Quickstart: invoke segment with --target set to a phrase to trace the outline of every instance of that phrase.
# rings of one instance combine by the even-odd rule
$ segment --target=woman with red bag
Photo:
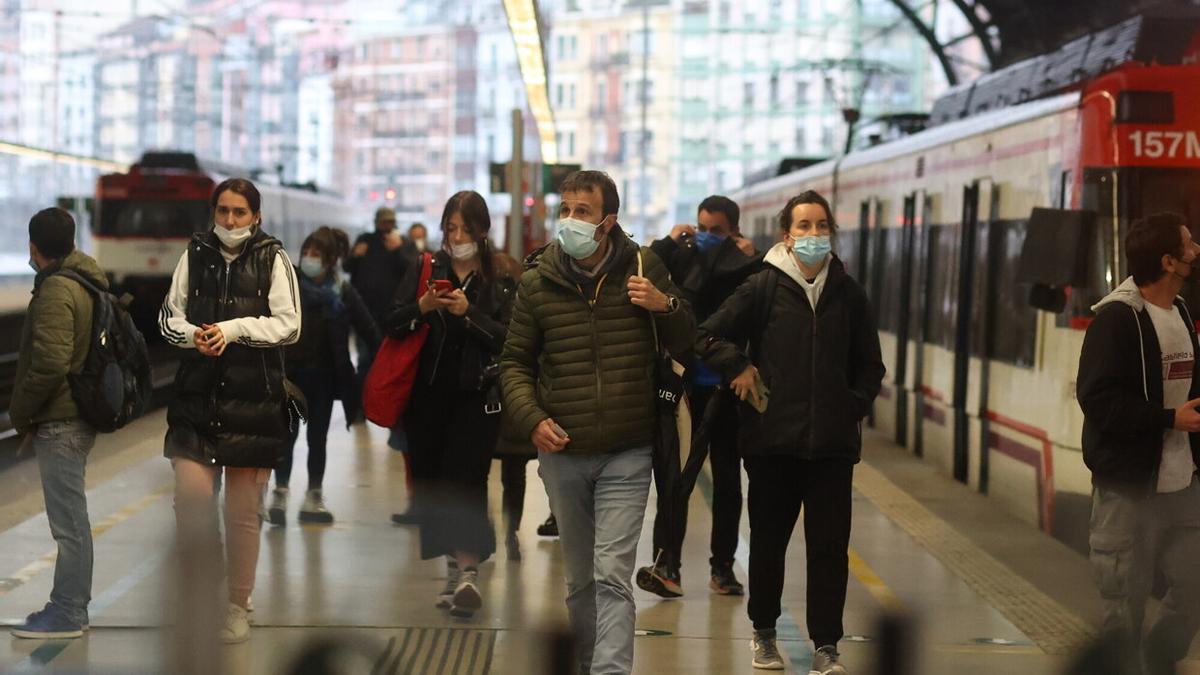
[[[497,266],[487,235],[492,221],[485,201],[476,191],[462,191],[449,198],[441,220],[443,247],[433,255],[430,278],[423,292],[418,293],[423,265],[414,265],[399,286],[395,302],[382,323],[389,336],[401,339],[428,327],[404,420],[409,442],[415,488],[413,504],[420,526],[421,558],[447,557],[448,580],[436,603],[456,616],[470,616],[482,607],[477,566],[495,551],[495,536],[487,511],[487,477],[500,426],[500,401],[498,385],[498,359],[506,337],[516,282]]]

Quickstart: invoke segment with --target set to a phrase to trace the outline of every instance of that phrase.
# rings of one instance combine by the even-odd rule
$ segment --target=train
[[[204,161],[189,152],[148,151],[125,172],[103,174],[98,178],[91,222],[92,252],[118,291],[134,296],[131,313],[140,328],[152,339],[157,339],[156,316],[169,286],[171,275],[191,236],[212,226],[210,200],[214,187],[225,178],[247,176],[246,171],[214,161]],[[344,201],[340,196],[306,185],[284,185],[256,179],[262,198],[263,228],[280,240],[292,258],[297,260],[302,239],[321,225],[345,229],[352,239],[369,221],[369,215]]]
[[[780,240],[778,212],[789,197],[810,188],[830,198],[838,226],[834,249],[868,292],[877,315],[887,375],[868,423],[901,445],[991,498],[1010,512],[1080,550],[1086,550],[1092,485],[1081,452],[1082,413],[1075,399],[1076,370],[1091,305],[1128,276],[1121,252],[1124,233],[1132,219],[1169,209],[1200,226],[1200,19],[1140,16],[1072,42],[1053,53],[1021,62],[950,91],[936,102],[928,129],[751,184],[729,195],[742,205],[742,231],[762,249]],[[1197,316],[1200,292],[1191,283],[1183,294]]]

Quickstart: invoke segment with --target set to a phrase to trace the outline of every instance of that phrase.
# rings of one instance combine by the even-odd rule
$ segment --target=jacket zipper
[[[815,426],[816,422],[815,405],[816,395],[815,391],[816,387],[817,341],[818,333],[818,322],[817,307],[820,298],[812,308],[812,326],[810,346],[810,390],[809,413],[810,418],[809,427],[809,457],[815,456]]]
[[[580,285],[579,289],[581,296],[588,302],[590,321],[593,343],[593,363],[597,392],[597,438],[603,438],[604,416],[605,407],[603,403],[603,388],[599,350],[600,349],[595,310],[603,284],[608,276],[606,272],[597,282],[593,298],[588,301]]]

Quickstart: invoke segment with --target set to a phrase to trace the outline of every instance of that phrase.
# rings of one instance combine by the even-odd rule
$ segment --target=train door
[[[991,224],[996,215],[998,194],[991,179],[981,179],[963,188],[963,207],[958,254],[957,310],[955,320],[953,387],[952,401],[954,418],[953,476],[962,483],[978,483],[975,487],[986,490],[986,484],[977,482],[985,476],[986,448],[984,441],[990,361],[988,357],[994,325],[992,291],[996,266],[989,243]],[[978,472],[971,472],[972,466],[978,467]]]
[[[918,249],[917,222],[918,205],[924,202],[923,192],[915,192],[905,198],[901,229],[899,233],[901,240],[899,306],[894,376],[895,388],[895,433],[894,440],[898,445],[907,446],[908,442],[910,392],[914,391],[910,382],[912,378],[908,366],[914,316],[919,316],[919,293],[913,293],[914,277],[918,269],[914,259]],[[921,343],[917,342],[918,352]]]
[[[851,269],[851,274],[863,285],[864,289],[868,288],[870,263],[871,213],[871,200],[861,201],[858,228],[858,236],[855,269]]]
[[[931,322],[936,301],[931,295],[933,288],[931,283],[932,267],[938,259],[932,226],[933,198],[926,194],[921,207],[921,225],[916,230],[915,260],[919,262],[914,271],[913,299],[914,309],[913,334],[916,347],[911,372],[913,398],[912,425],[912,452],[919,457],[924,455],[924,427],[926,415],[926,362]]]

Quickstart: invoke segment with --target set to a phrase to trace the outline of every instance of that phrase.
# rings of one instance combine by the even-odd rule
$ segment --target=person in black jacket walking
[[[1141,648],[1128,656],[1140,660],[1146,675],[1172,674],[1200,626],[1200,582],[1193,569],[1200,558],[1200,484],[1195,473],[1200,463],[1200,384],[1194,364],[1199,350],[1194,319],[1179,294],[1200,253],[1182,215],[1162,213],[1134,221],[1125,239],[1125,251],[1132,275],[1093,308],[1097,315],[1085,334],[1077,377],[1077,398],[1084,414],[1082,445],[1085,463],[1092,472],[1093,498],[1089,540],[1091,561],[1105,609],[1104,631]],[[1169,587],[1156,623],[1141,640],[1144,608],[1157,572],[1163,575]]]
[[[441,221],[443,248],[433,255],[431,286],[417,299],[422,264],[412,264],[382,325],[392,337],[403,338],[425,323],[430,327],[419,357],[418,373],[404,418],[416,488],[413,503],[419,528],[422,559],[446,556],[449,579],[436,604],[458,616],[470,616],[482,607],[477,566],[495,551],[495,535],[488,515],[487,479],[500,428],[501,408],[498,381],[498,360],[507,334],[516,284],[509,276],[498,273],[487,236],[491,221],[485,200],[475,191],[462,191],[448,199]]]
[[[333,517],[324,504],[322,488],[326,464],[326,444],[334,400],[341,399],[347,425],[361,412],[361,392],[349,354],[349,338],[351,327],[372,353],[377,350],[381,339],[375,322],[355,288],[337,275],[337,261],[348,253],[349,241],[345,231],[322,226],[306,238],[302,245],[298,276],[302,309],[301,336],[298,342],[286,349],[286,370],[288,376],[304,394],[309,409],[306,423],[308,487],[299,517],[303,522],[332,523]],[[272,525],[284,525],[295,442],[299,434],[298,424],[293,430],[283,458],[275,470],[276,484],[267,515]]]
[[[735,202],[725,196],[711,195],[698,206],[697,225],[677,225],[668,236],[652,243],[650,247],[664,262],[701,323],[714,313],[749,275],[761,268],[762,258],[749,240],[741,237],[739,227],[740,209]],[[689,396],[692,409],[693,436],[697,434],[709,406],[714,407],[708,426],[708,451],[713,481],[713,522],[710,541],[710,588],[718,594],[741,595],[744,590],[733,569],[743,502],[740,458],[737,446],[738,423],[735,398],[719,375],[696,358],[688,367]],[[687,526],[687,510],[658,508],[653,529],[655,564],[639,569],[636,579],[642,589],[666,598],[681,597],[681,548]],[[667,516],[678,510],[674,523]]]
[[[830,237],[837,227],[827,201],[814,190],[791,198],[778,217],[785,240],[767,251],[766,269],[749,278],[699,329],[697,354],[726,380],[741,401],[739,439],[749,479],[750,556],[748,612],[754,626],[753,667],[780,670],[784,665],[775,643],[775,625],[780,614],[787,545],[803,504],[807,559],[807,625],[816,650],[811,671],[823,675],[845,675],[835,647],[843,634],[842,621],[848,574],[852,473],[861,453],[861,420],[868,414],[885,373],[875,324],[866,294],[831,251]],[[740,346],[749,343],[749,355]]]

